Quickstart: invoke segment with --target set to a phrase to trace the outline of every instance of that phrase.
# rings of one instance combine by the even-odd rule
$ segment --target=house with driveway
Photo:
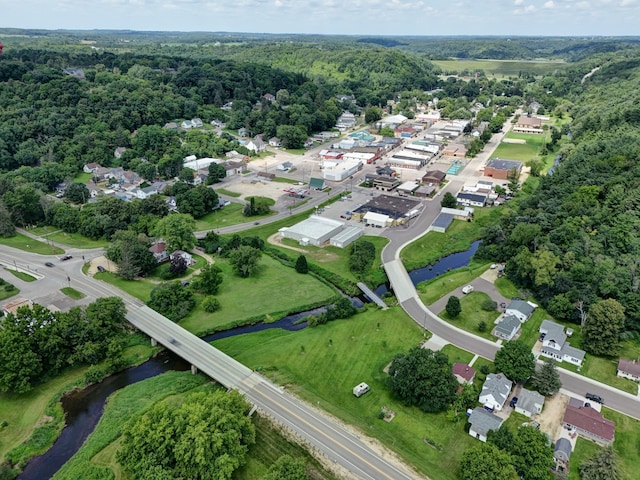
[[[482,388],[479,398],[479,402],[483,404],[486,409],[493,410],[501,411],[511,391],[513,384],[503,373],[493,374],[489,373],[487,376]]]
[[[580,349],[572,347],[567,340],[567,336],[563,326],[550,320],[543,320],[539,330],[542,337],[542,346],[539,353],[544,356],[560,362],[566,361],[575,365],[581,366],[585,356],[585,352]]]
[[[469,435],[483,442],[487,442],[487,436],[489,431],[494,431],[499,429],[503,421],[503,419],[481,407],[476,407],[470,414],[468,421],[470,425],[469,431]]]
[[[520,413],[530,418],[534,415],[541,413],[544,403],[545,398],[540,393],[523,388],[522,388],[518,396],[518,400],[515,407],[516,412]]]
[[[460,384],[472,384],[476,373],[475,369],[464,363],[454,363],[452,367],[452,372],[454,376]]]
[[[615,436],[615,426],[614,422],[603,417],[601,413],[579,399],[571,398],[566,408],[563,420],[563,426],[569,430],[577,432],[578,435],[602,445],[606,446],[613,443]]]
[[[635,360],[620,358],[618,363],[617,370],[617,376],[623,378],[627,378],[636,382],[640,381],[640,364]]]
[[[512,315],[505,315],[502,319],[496,326],[493,333],[498,338],[509,341],[513,339],[517,335],[520,330],[521,326],[521,322],[516,316]]]
[[[523,323],[526,322],[531,316],[538,305],[522,300],[513,300],[505,307],[505,315],[512,315],[518,318],[522,324]]]

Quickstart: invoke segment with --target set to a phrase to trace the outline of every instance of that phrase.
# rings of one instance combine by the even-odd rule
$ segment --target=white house
[[[166,249],[166,243],[163,241],[159,241],[150,246],[149,250],[153,255],[157,262],[157,263],[161,263],[167,261],[169,257],[168,258],[168,253]]]
[[[541,325],[539,331],[544,337],[542,341],[542,346],[540,351],[541,355],[548,357],[560,362],[566,361],[575,365],[581,366],[585,355],[585,351],[572,347],[567,340],[567,336],[562,325],[556,323],[549,320],[543,320]]]
[[[544,397],[539,392],[527,390],[526,388],[522,388],[515,407],[516,412],[520,413],[528,417],[541,413],[544,403]]]
[[[479,398],[479,402],[489,409],[501,411],[510,393],[513,384],[503,373],[493,374],[489,373],[487,376],[482,388]]]
[[[618,363],[617,372],[617,376],[635,381],[640,381],[640,364],[635,360],[620,358]]]
[[[181,250],[176,250],[170,254],[170,259],[172,260],[177,257],[181,257],[182,258],[186,261],[188,267],[189,266],[196,262],[194,262],[192,255],[187,252],[185,252]]]
[[[459,192],[456,197],[458,203],[465,206],[482,207],[486,206],[487,200],[487,195],[475,193]]]
[[[264,141],[262,140],[261,136],[255,136],[255,137],[248,141],[245,147],[249,150],[253,151],[257,153],[262,152],[266,150],[266,146]]]
[[[487,436],[489,431],[494,431],[499,429],[503,421],[503,419],[492,413],[480,407],[476,407],[471,413],[468,420],[470,424],[469,435],[483,442],[487,442]]]
[[[526,322],[531,316],[537,305],[530,302],[525,301],[521,300],[512,300],[507,306],[505,310],[505,314],[510,315],[517,317],[520,321],[522,323]]]
[[[512,315],[505,315],[502,319],[496,326],[494,330],[494,335],[497,337],[508,341],[513,339],[517,334],[521,328],[521,324],[518,318]]]
[[[282,145],[282,143],[280,139],[276,137],[271,137],[268,142],[270,146],[275,147],[281,147]]]

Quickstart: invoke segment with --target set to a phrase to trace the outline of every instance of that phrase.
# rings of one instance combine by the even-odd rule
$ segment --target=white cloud
[[[555,4],[553,0],[548,0],[545,4],[544,2],[543,8],[548,9],[553,9],[555,6]]]
[[[515,0],[514,3],[514,5],[519,6],[519,5],[523,5],[524,4],[524,0]]]

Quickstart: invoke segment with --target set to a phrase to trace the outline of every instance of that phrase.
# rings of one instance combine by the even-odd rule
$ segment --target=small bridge
[[[387,309],[388,308],[387,304],[368,287],[368,286],[361,282],[358,282],[357,285],[368,298],[379,306],[383,309]]]

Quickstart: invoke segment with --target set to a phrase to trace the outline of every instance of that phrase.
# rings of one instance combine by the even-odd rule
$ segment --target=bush
[[[485,321],[480,321],[478,325],[478,331],[481,332],[485,332],[487,329],[487,325]]]
[[[209,313],[212,313],[220,309],[220,303],[218,299],[214,297],[210,296],[207,296],[203,301],[202,305],[205,311]]]
[[[4,285],[4,289],[6,292],[10,292],[14,290],[15,288],[16,287],[12,284],[10,283],[6,283],[8,284]]]
[[[489,298],[488,298],[483,301],[481,306],[482,310],[487,311],[492,311],[497,310],[497,302],[494,301]]]
[[[480,366],[480,372],[485,375],[488,375],[490,372],[490,368],[488,365],[484,364]]]

